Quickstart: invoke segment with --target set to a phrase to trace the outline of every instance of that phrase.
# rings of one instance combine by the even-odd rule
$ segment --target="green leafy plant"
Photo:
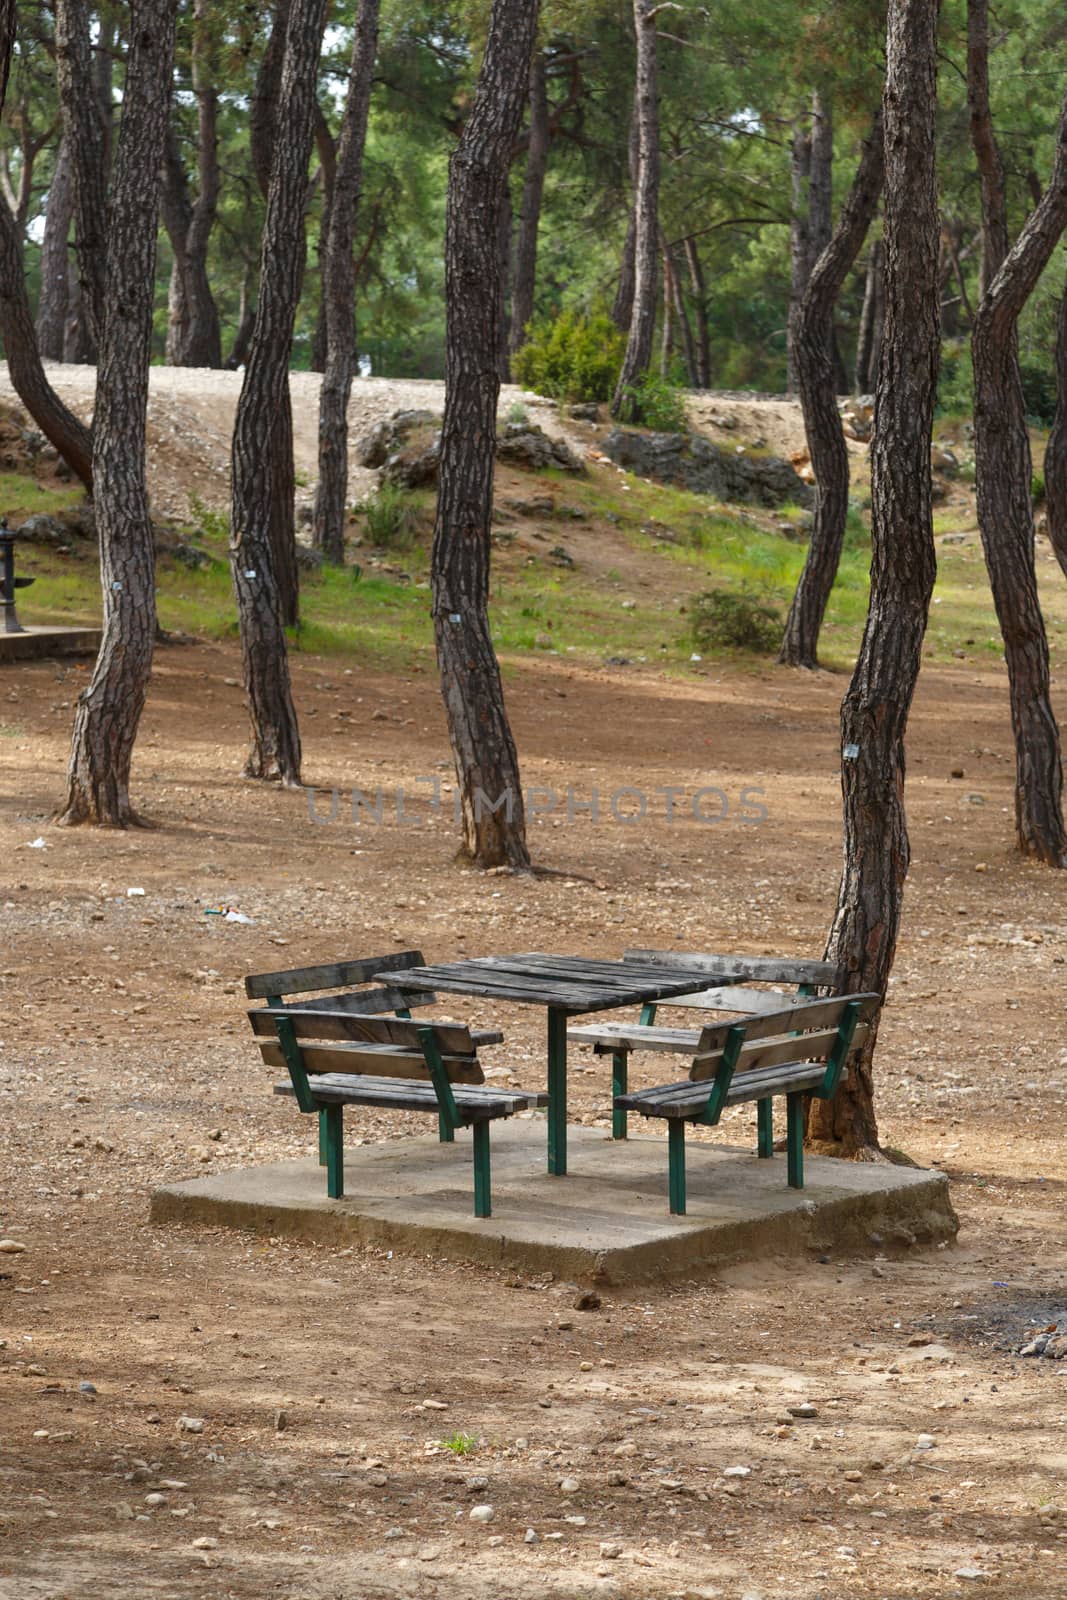
[[[464,1432],[458,1432],[440,1441],[441,1446],[456,1455],[462,1457],[471,1454],[477,1449],[478,1441],[475,1436]]]
[[[661,432],[683,432],[687,426],[683,391],[669,380],[647,372],[634,385],[625,387],[623,413],[625,419]]]
[[[386,483],[363,507],[363,520],[366,537],[373,546],[386,549],[402,548],[411,544],[418,530],[423,501],[406,491]]]
[[[189,499],[190,514],[202,536],[225,543],[229,540],[229,518],[226,513],[212,510],[196,494],[190,494]]]
[[[576,310],[536,320],[529,325],[526,342],[514,357],[513,366],[516,379],[527,388],[565,402],[602,402],[611,398],[618,378],[625,346],[624,337],[605,314],[584,315]]]
[[[693,643],[701,651],[712,652],[718,649],[736,649],[766,654],[776,651],[781,642],[783,621],[772,597],[748,588],[732,589],[717,587],[698,595],[691,604],[690,630]]]
[[[1031,487],[1031,497],[1035,504],[1042,502],[1046,496],[1046,486],[1043,473],[1037,471],[1032,472]]]
[[[509,424],[524,424],[530,421],[526,407],[519,402],[513,402],[509,407],[506,414],[506,419]]]

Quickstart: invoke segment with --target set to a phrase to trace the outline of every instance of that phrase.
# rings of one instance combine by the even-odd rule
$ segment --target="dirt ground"
[[[417,1258],[147,1225],[148,1194],[157,1181],[311,1152],[310,1125],[272,1094],[242,1014],[244,973],[419,945],[429,959],[534,948],[610,956],[631,945],[818,955],[835,896],[840,851],[837,715],[843,678],[737,668],[686,681],[537,657],[511,667],[507,693],[527,783],[586,801],[597,787],[603,813],[549,814],[531,823],[537,861],[565,875],[538,879],[480,874],[455,864],[447,738],[431,674],[378,678],[302,654],[293,663],[311,784],[341,794],[337,821],[313,821],[305,796],[251,785],[240,777],[246,732],[235,647],[208,643],[161,649],[135,760],[134,794],[158,828],[124,835],[55,828],[73,705],[86,668],[43,662],[4,667],[0,676],[0,1151],[0,1235],[26,1248],[0,1254],[0,1589],[3,1600],[298,1598],[304,1600],[741,1597],[1067,1596],[1067,1364],[1013,1353],[1040,1328],[1067,1324],[1067,1042],[1064,1037],[1067,918],[1062,879],[1011,854],[1012,761],[1003,675],[968,661],[925,671],[912,719],[908,798],[915,861],[878,1064],[882,1141],[951,1174],[960,1240],[942,1251],[743,1266],[704,1280],[605,1293],[597,1310],[574,1309],[575,1286]],[[494,1070],[539,1085],[545,1052],[538,1012],[451,1001],[447,1011],[506,1031]],[[607,1129],[608,1085],[602,1065],[579,1061],[571,1082],[575,1118]],[[729,814],[715,825],[681,819],[695,791],[714,784],[728,796]],[[352,1117],[350,1146],[412,1131],[401,1114]],[[625,783],[648,798],[645,818],[614,821],[608,797]],[[349,820],[352,788],[384,794],[384,822]],[[748,1140],[751,1120],[741,1112],[707,1142]],[[743,788],[762,790],[766,821],[741,820]],[[445,815],[433,817],[418,778],[440,778]],[[684,791],[668,821],[663,786]],[[205,913],[233,906],[251,926]]]

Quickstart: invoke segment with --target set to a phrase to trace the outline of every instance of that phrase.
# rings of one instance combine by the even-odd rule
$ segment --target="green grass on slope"
[[[584,480],[542,473],[530,485],[557,491],[557,501],[586,513],[578,524],[563,516],[525,525],[546,535],[524,563],[504,547],[495,553],[491,585],[491,621],[495,643],[504,658],[550,651],[598,661],[611,657],[662,663],[668,670],[691,670],[687,612],[692,596],[711,586],[748,590],[777,605],[783,618],[804,559],[805,545],[774,530],[775,520],[797,520],[787,509],[777,517],[713,506],[702,497],[616,473],[599,472]],[[433,660],[428,583],[428,517],[421,516],[422,533],[387,551],[359,550],[356,566],[305,573],[302,578],[302,626],[291,638],[294,650],[345,656],[385,670]],[[204,516],[188,537],[211,558],[208,566],[192,571],[164,554],[158,570],[158,607],[163,628],[215,638],[237,637],[222,518]],[[939,548],[940,570],[927,644],[932,656],[1000,656],[1001,647],[979,549],[973,544]],[[99,582],[94,547],[76,540],[71,556],[33,545],[20,552],[19,569],[39,580],[20,600],[32,621],[91,621],[99,616]],[[822,638],[825,664],[847,669],[859,643],[867,605],[868,537],[860,514],[854,511]],[[593,574],[579,550],[574,568],[559,565],[550,554],[558,546],[589,550],[589,538],[603,537],[596,524],[643,557],[636,571],[621,572],[606,559]],[[48,511],[77,501],[80,491],[43,491],[26,479],[8,490],[8,504]],[[1051,604],[1050,633],[1058,644],[1067,612],[1056,585],[1045,584]],[[617,560],[627,568],[625,548]]]

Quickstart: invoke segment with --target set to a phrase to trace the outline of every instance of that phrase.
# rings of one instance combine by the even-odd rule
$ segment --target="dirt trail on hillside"
[[[212,510],[225,510],[229,500],[230,438],[243,375],[237,372],[153,366],[150,373],[148,483],[157,516],[185,518],[196,500]],[[797,403],[781,398],[709,394],[690,397],[690,421],[726,447],[762,436],[773,451],[787,456],[804,446],[803,424]],[[356,380],[349,409],[350,440],[355,441],[381,419],[400,409],[426,409],[439,414],[444,404],[444,383],[436,380],[366,378]],[[317,472],[319,374],[295,371],[290,376],[298,505],[312,503]],[[608,426],[575,425],[554,402],[532,397],[519,386],[507,385],[501,391],[499,413],[505,419],[511,406],[522,405],[530,419],[552,433],[564,435],[580,450]],[[48,364],[49,379],[62,399],[83,421],[91,418],[96,373],[93,367]],[[376,473],[351,465],[349,475],[349,499],[356,503],[376,486]],[[0,398],[18,403],[6,367],[0,370]],[[718,427],[713,418],[737,418],[737,430]]]

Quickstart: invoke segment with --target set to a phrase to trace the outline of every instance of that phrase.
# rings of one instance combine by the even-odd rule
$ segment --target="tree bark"
[[[294,319],[300,292],[306,243],[304,225],[308,164],[312,141],[317,72],[327,0],[294,0],[289,10],[262,245],[257,316],[234,425],[232,465],[231,564],[240,622],[245,684],[252,727],[252,742],[245,770],[248,776],[296,786],[300,781],[301,746],[291,687],[272,519],[276,506],[275,462],[280,451],[277,417],[288,395],[288,374]],[[287,461],[293,462],[290,435]]]
[[[665,243],[664,252],[664,270],[669,282],[673,314],[681,334],[681,341],[686,367],[688,384],[692,389],[702,388],[699,360],[699,353],[693,334],[673,250]]]
[[[536,0],[493,0],[487,41],[474,104],[450,163],[445,252],[446,284],[446,397],[441,438],[439,489],[432,555],[433,616],[441,684],[462,805],[463,853],[483,867],[507,864],[524,871],[530,869],[518,759],[506,712],[501,678],[488,621],[490,538],[499,379],[497,365],[501,291],[498,228],[501,203],[528,82],[539,12]]]
[[[56,67],[65,139],[71,153],[73,173],[75,235],[82,310],[93,349],[99,349],[105,317],[108,223],[107,174],[107,124],[99,102],[90,47],[89,9],[85,0],[55,0]],[[154,192],[154,180],[148,180],[148,189]]]
[[[620,260],[619,277],[611,314],[612,321],[621,332],[628,334],[631,325],[636,281],[637,217],[637,190],[640,155],[640,108],[639,104],[640,82],[636,77],[628,145],[628,166],[631,190],[631,199],[625,236]]]
[[[529,94],[529,137],[519,229],[516,243],[511,306],[510,349],[512,354],[518,351],[525,341],[527,327],[534,314],[538,234],[550,143],[549,114],[544,52],[537,51],[531,67]]]
[[[968,0],[967,93],[971,141],[979,171],[981,191],[982,230],[983,247],[980,273],[979,298],[983,297],[1008,253],[1009,242],[1004,167],[993,124],[989,96],[988,73],[988,0]]]
[[[707,311],[708,303],[705,277],[695,237],[689,236],[685,241],[686,258],[696,317],[697,375],[696,388],[705,389],[711,388],[711,358]]]
[[[197,148],[198,190],[195,202],[190,200],[188,182],[173,126],[164,153],[163,216],[174,252],[175,270],[172,280],[166,359],[170,365],[218,369],[222,365],[220,324],[207,266],[210,238],[217,213],[220,187],[217,120],[218,106],[208,36],[207,0],[195,0],[192,57],[192,87],[197,100]]]
[[[52,389],[42,366],[33,319],[25,284],[23,256],[20,237],[6,201],[0,196],[0,332],[13,387],[42,432],[56,448],[75,474],[91,493],[93,485],[91,436],[89,431],[67,408]]]
[[[787,392],[793,395],[797,389],[797,375],[790,341],[794,307],[798,305],[805,289],[810,270],[809,219],[809,192],[811,168],[811,127],[799,120],[794,124],[790,160],[791,188],[790,250],[790,286],[787,328]]]
[[[323,277],[327,338],[326,365],[320,393],[318,479],[314,521],[314,541],[328,560],[341,566],[344,560],[344,539],[348,478],[348,405],[357,363],[353,239],[362,183],[362,165],[378,39],[379,0],[361,0],[355,28],[346,104],[341,127],[333,187]]]
[[[312,343],[310,366],[312,371],[325,372],[328,339],[327,328],[327,250],[337,166],[337,144],[321,106],[316,105],[314,132],[314,141],[319,160],[319,174],[322,186],[321,212],[317,244],[317,255],[320,285],[320,301]]]
[[[80,696],[73,731],[65,808],[59,821],[69,824],[87,822],[126,827],[138,821],[130,801],[129,786],[133,747],[146,696],[156,630],[154,541],[145,480],[145,442],[158,218],[159,184],[174,46],[176,0],[135,0],[110,214],[104,302],[106,311],[101,340],[93,436],[94,497],[100,549],[104,618],[103,639],[90,683]]]
[[[1067,288],[1059,301],[1055,354],[1057,394],[1055,415],[1046,450],[1044,469],[1048,531],[1052,548],[1063,571],[1067,576]]]
[[[69,264],[68,242],[73,212],[73,186],[68,144],[62,138],[56,153],[49,187],[40,265],[41,284],[36,321],[38,348],[43,359],[61,362],[64,358],[65,326],[69,301]]]
[[[499,206],[497,228],[500,293],[498,312],[497,355],[497,370],[501,383],[509,383],[511,379],[509,341],[510,319],[510,287],[512,254],[513,214],[509,184],[505,184]]]
[[[847,970],[847,991],[885,993],[896,945],[910,852],[904,807],[905,733],[918,672],[936,568],[932,524],[930,448],[940,347],[937,283],[939,225],[935,165],[938,0],[889,0],[884,108],[886,171],[885,233],[887,314],[872,453],[872,555],[870,604],[862,644],[841,714],[844,857],[836,910],[825,956]],[[808,1134],[846,1155],[878,1145],[871,1064],[877,1028],[832,1101],[811,1101]]]
[[[631,391],[648,370],[651,359],[655,323],[659,224],[659,128],[656,0],[633,0],[637,48],[637,72],[638,166],[634,202],[635,232],[635,274],[633,304],[627,344],[611,409],[614,417],[639,423],[641,407]]]
[[[879,354],[884,318],[884,251],[881,239],[876,239],[871,246],[868,258],[864,296],[861,313],[857,344],[855,379],[856,393],[864,395],[871,394],[877,381]]]
[[[778,659],[782,664],[815,669],[819,634],[838,567],[846,529],[850,473],[848,453],[837,405],[833,316],[837,297],[859,252],[877,208],[883,184],[885,161],[881,113],[877,114],[837,228],[815,266],[794,317],[791,342],[809,452],[816,480],[814,520],[807,556],[794,594]]]
[[[21,234],[4,199],[0,198],[0,330],[13,387],[46,437],[54,445],[88,489],[92,489],[91,445],[89,431],[69,412],[52,389],[43,370],[25,283]],[[15,0],[0,0],[0,112],[4,104],[15,36],[16,18]]]
[[[984,552],[1005,649],[1016,754],[1015,821],[1019,852],[1055,867],[1067,867],[1067,839],[1062,810],[1062,767],[1059,732],[1051,703],[1049,649],[1037,588],[1031,491],[1032,461],[1018,354],[1018,319],[1067,225],[1067,95],[1059,123],[1053,171],[1048,186],[1012,248],[993,272],[1002,236],[1002,194],[983,176],[983,198],[987,196],[991,214],[984,221],[988,285],[976,313],[972,339],[977,510]],[[969,33],[969,75],[980,107],[989,65],[982,55],[981,15]],[[988,166],[992,127],[983,128],[971,113],[979,162]],[[970,12],[984,13],[985,0],[970,0]]]
[[[270,451],[267,460],[271,478],[269,524],[273,564],[273,579],[277,589],[283,627],[296,627],[299,622],[299,575],[296,561],[295,478],[292,411],[287,352],[284,379],[277,395]],[[257,181],[266,200],[269,194],[291,6],[290,0],[275,0],[272,25],[254,88],[250,116],[250,150]],[[302,243],[300,272],[302,280],[305,247]]]

